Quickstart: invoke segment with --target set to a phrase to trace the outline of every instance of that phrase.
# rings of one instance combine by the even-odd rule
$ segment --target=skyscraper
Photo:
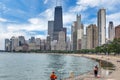
[[[83,24],[81,22],[81,15],[77,15],[76,18],[76,22],[75,20],[71,28],[71,39],[72,43],[71,41],[72,49],[73,50],[80,50],[82,46],[82,38],[84,33]]]
[[[19,43],[18,38],[17,38],[13,36],[14,37],[11,37],[10,41],[11,39],[11,51],[15,51],[16,49],[19,45]]]
[[[67,32],[67,28],[63,28],[62,32],[63,30],[65,34],[65,41],[67,41],[67,37],[66,36]]]
[[[81,42],[82,42],[81,49],[87,49],[87,35],[83,35]]]
[[[71,28],[71,47],[72,45],[71,49],[73,50],[77,50],[77,21],[74,21],[74,22]]]
[[[39,50],[40,50],[41,40],[40,38],[36,38],[35,41],[36,49]]]
[[[53,32],[54,28],[54,21],[48,21],[48,34],[50,37],[52,41],[53,39],[53,34],[54,30]]]
[[[57,6],[55,7],[54,18],[54,27],[53,40],[58,40],[58,36],[60,31],[63,31],[63,25],[62,12],[62,7],[61,6]]]
[[[63,25],[62,12],[62,7],[61,6],[57,6],[55,7],[54,20],[54,31],[57,32],[61,31],[63,29]]]
[[[60,47],[62,43],[61,41],[62,41],[65,42],[66,45],[66,38],[67,29],[65,28],[63,28],[63,24],[62,11],[62,6],[57,6],[55,7],[54,16],[54,21],[48,21],[48,34],[51,40],[48,42],[51,42],[51,50],[57,50],[55,49],[59,50],[63,50],[63,48],[61,48]],[[59,36],[63,36],[61,35],[65,36],[65,37],[64,41],[62,40],[59,39],[63,39]],[[59,45],[59,48],[57,48],[56,49],[56,44],[57,46],[58,47]],[[64,34],[61,33],[62,31],[63,33]],[[65,47],[64,49],[66,49]]]
[[[46,43],[46,50],[51,50],[51,45],[50,47],[51,41],[51,37],[49,36],[47,36]]]
[[[104,44],[105,44],[106,40],[106,10],[104,9],[100,9],[98,12],[97,19],[98,33],[98,45],[100,46]]]
[[[113,40],[115,36],[115,29],[112,21],[109,22],[108,32],[108,36],[110,41],[114,41]]]
[[[18,38],[19,42],[19,46],[23,46],[25,44],[25,40],[24,36],[19,36]]]
[[[57,43],[56,50],[66,50],[66,45],[65,36],[65,32],[64,31],[60,31],[59,34],[59,39]]]
[[[92,24],[88,26],[86,31],[87,39],[87,49],[92,49],[98,46],[98,30],[97,32],[98,28],[97,29],[96,25]]]
[[[10,44],[10,40],[9,39],[5,39],[5,51],[10,51],[10,46],[11,48]]]
[[[80,50],[81,49],[82,41],[82,37],[84,33],[83,24],[81,24],[81,15],[77,15],[76,20],[77,18],[77,50]]]
[[[120,38],[120,25],[119,25],[115,27],[115,38]]]

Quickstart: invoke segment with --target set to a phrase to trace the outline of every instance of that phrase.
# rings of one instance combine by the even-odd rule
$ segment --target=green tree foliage
[[[117,39],[115,38],[111,45],[111,47],[114,53],[119,54],[120,54],[120,38]]]
[[[120,38],[117,39],[116,37],[113,41],[108,43],[101,46],[99,46],[95,48],[96,52],[101,53],[110,54],[111,53],[120,54]]]

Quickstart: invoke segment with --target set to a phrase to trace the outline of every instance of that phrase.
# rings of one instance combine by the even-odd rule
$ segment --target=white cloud
[[[101,5],[100,0],[78,0],[76,4],[80,6],[93,7],[98,6],[98,3],[100,6],[100,3]]]
[[[48,1],[49,0],[44,0],[44,4],[46,4]]]
[[[76,14],[72,13],[65,13],[63,16],[63,23],[66,27],[66,25],[71,23],[76,20]]]
[[[79,6],[83,6],[80,8],[86,7],[84,9],[91,7],[95,7],[100,8],[104,7],[105,8],[108,10],[115,10],[120,8],[116,7],[116,6],[120,4],[120,1],[118,0],[78,0],[76,3],[76,7]]]
[[[77,0],[76,5],[77,6],[73,6],[70,8],[70,12],[74,12],[77,13],[82,11],[86,11],[85,10],[90,7],[95,7],[101,5],[100,0]]]
[[[81,6],[77,5],[79,6],[71,7],[70,12],[71,12],[77,13],[83,11],[87,9],[87,7],[83,6]]]
[[[76,13],[84,11],[88,9],[89,8],[97,8],[97,9],[105,7],[103,8],[106,8],[108,10],[112,11],[119,10],[119,6],[120,2],[119,0],[109,0],[111,1],[107,0],[77,0],[76,5],[71,7],[70,10],[70,12],[76,12]]]
[[[7,30],[10,31],[18,31],[23,30],[30,31],[37,30],[42,31],[47,30],[47,20],[42,19],[38,18],[31,18],[27,21],[31,22],[28,24],[8,24],[7,26]]]
[[[54,8],[49,8],[47,9],[43,12],[38,15],[43,19],[48,20],[53,20],[54,18]]]
[[[41,19],[36,18],[32,18],[28,20],[31,24],[39,24],[40,20]]]
[[[1,2],[0,3],[0,15],[4,13],[7,13],[10,9],[6,7],[6,5]]]
[[[115,27],[116,26],[120,24],[120,12],[116,13],[107,15],[106,19],[107,17],[107,23],[108,23],[110,22],[108,21],[113,21]],[[108,24],[107,25],[108,28]]]
[[[0,17],[0,22],[7,22],[7,19],[1,18]]]

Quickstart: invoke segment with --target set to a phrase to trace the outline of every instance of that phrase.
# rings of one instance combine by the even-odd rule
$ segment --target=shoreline
[[[102,79],[100,78],[94,78],[94,76],[93,71],[91,71],[89,72],[75,77],[75,79],[68,78],[62,79],[65,80],[120,80],[120,75],[119,77],[120,71],[120,56],[105,55],[101,55],[91,54],[63,54],[65,53],[61,54],[62,55],[67,55],[79,57],[84,57],[92,59],[105,60],[103,61],[109,62],[113,64],[114,64],[115,68],[114,72],[113,70],[112,73],[110,75],[102,77]],[[49,53],[52,54],[60,54],[58,53]],[[102,69],[103,72],[106,70]]]
[[[91,71],[82,75],[80,75],[74,78],[68,78],[64,80],[102,80],[100,79],[105,80],[120,80],[120,75],[119,77],[120,71],[120,64],[119,60],[120,62],[120,57],[115,56],[103,55],[88,54],[67,54],[70,55],[80,57],[84,57],[92,59],[96,59],[105,61],[113,64],[115,69],[113,70],[111,71],[113,72],[103,69],[101,69],[99,73],[102,73],[98,75],[102,76],[99,78],[94,78],[94,76],[93,71]],[[106,74],[107,72],[107,76]]]

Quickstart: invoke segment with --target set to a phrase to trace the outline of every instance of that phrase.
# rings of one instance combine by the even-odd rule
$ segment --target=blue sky
[[[4,39],[7,38],[11,38],[12,36],[16,36],[16,37],[21,35],[25,36],[26,39],[30,38],[32,36],[43,38],[45,38],[47,35],[47,26],[48,20],[53,20],[54,18],[54,8],[56,5],[56,0],[0,0],[0,35],[1,33],[0,40],[0,45],[1,43],[0,49],[4,49]],[[97,12],[99,9],[104,7],[106,10],[107,15],[106,16],[107,20],[106,27],[108,27],[108,23],[109,21],[113,21],[115,26],[120,24],[120,9],[119,4],[120,6],[120,0],[58,0],[57,5],[59,5],[61,4],[63,8],[63,19],[64,27],[68,28],[67,29],[68,36],[70,36],[72,22],[76,20],[76,14],[81,14],[82,18],[82,22],[86,28],[89,24],[96,24],[97,20]]]

